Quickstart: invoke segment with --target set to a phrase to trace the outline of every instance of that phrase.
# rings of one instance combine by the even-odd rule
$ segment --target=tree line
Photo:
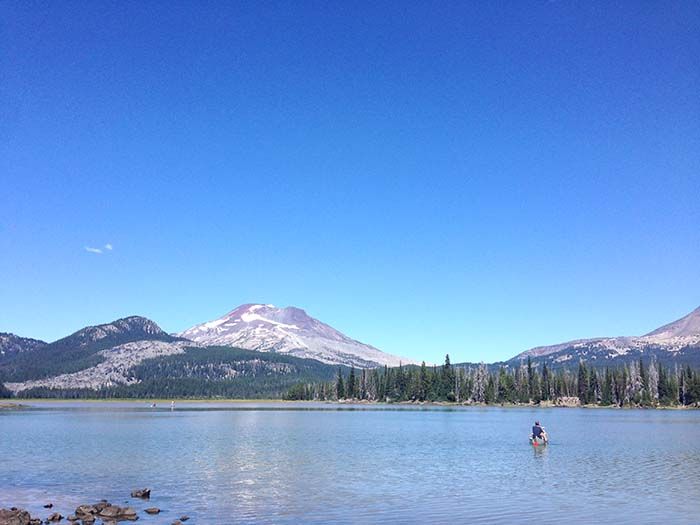
[[[284,397],[290,400],[355,400],[401,402],[438,402],[501,404],[528,404],[576,399],[583,405],[618,406],[700,406],[700,373],[688,367],[663,367],[653,359],[647,363],[640,360],[614,368],[597,368],[580,361],[575,372],[565,368],[552,370],[545,364],[541,367],[533,365],[530,358],[519,366],[491,368],[484,364],[473,366],[452,365],[447,354],[443,366],[403,366],[371,370],[351,368],[347,375],[340,368],[333,382],[303,382],[295,384]]]

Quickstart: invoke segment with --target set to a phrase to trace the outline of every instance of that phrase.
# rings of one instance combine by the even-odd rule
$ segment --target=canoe
[[[546,439],[542,437],[536,438],[535,438],[531,435],[530,434],[529,439],[530,443],[534,446],[545,445],[548,443],[548,438]]]

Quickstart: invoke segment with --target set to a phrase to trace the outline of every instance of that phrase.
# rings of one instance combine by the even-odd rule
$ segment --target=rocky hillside
[[[0,363],[0,381],[11,382],[45,378],[58,375],[75,372],[97,365],[105,359],[101,351],[131,342],[142,341],[154,341],[173,342],[179,339],[164,332],[155,322],[143,317],[132,316],[104,324],[84,328],[66,337],[52,343],[40,345],[12,355]]]
[[[350,338],[328,325],[310,316],[303,310],[295,307],[277,308],[272,305],[254,304],[246,304],[238,307],[220,318],[197,325],[178,334],[179,336],[204,345],[214,345],[227,346],[265,352],[272,352],[317,360],[325,363],[370,368],[387,365],[396,367],[400,364],[417,364],[410,360],[382,352],[378,349]]]
[[[21,337],[11,333],[0,333],[0,363],[6,360],[8,360],[21,353],[26,352],[30,352],[46,345],[46,342],[36,339]]]
[[[516,364],[529,357],[535,363],[547,363],[549,367],[573,366],[581,359],[595,366],[613,365],[654,356],[659,362],[667,363],[690,364],[694,366],[700,365],[700,307],[682,318],[672,322],[642,336],[606,337],[576,340],[555,345],[536,347],[521,353],[510,360],[508,364]]]

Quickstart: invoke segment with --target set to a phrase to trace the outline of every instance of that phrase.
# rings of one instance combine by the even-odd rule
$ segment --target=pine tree
[[[494,378],[494,374],[489,374],[487,383],[485,391],[484,399],[485,403],[489,404],[494,402],[496,397],[496,387]]]
[[[597,370],[593,368],[590,370],[589,379],[589,403],[593,403],[596,404],[600,402],[602,395],[602,393],[598,375]]]
[[[600,404],[604,406],[610,406],[613,402],[613,387],[612,380],[609,368],[606,366],[603,383],[601,390],[601,397]]]
[[[578,376],[578,396],[581,404],[587,404],[589,401],[589,396],[588,387],[589,377],[587,369],[585,364],[582,359],[579,361]]]
[[[419,384],[418,399],[421,401],[425,401],[427,397],[429,389],[429,383],[426,365],[424,360],[420,366],[419,379]]]
[[[360,387],[360,399],[367,399],[367,378],[366,369],[363,368],[361,372]]]
[[[441,399],[450,400],[454,400],[455,397],[453,389],[454,383],[454,379],[453,370],[450,362],[449,353],[445,357],[445,361],[441,371],[440,384],[440,395]]]
[[[658,369],[655,358],[652,358],[652,360],[647,371],[647,389],[648,395],[650,402],[654,405],[658,404],[659,398],[659,374]]]
[[[352,365],[350,372],[345,390],[345,394],[346,398],[351,399],[355,398],[355,369]]]
[[[549,370],[545,362],[542,370],[542,394],[541,396],[543,400],[551,400],[551,387]]]
[[[344,382],[342,374],[342,371],[340,367],[338,367],[338,373],[336,381],[336,393],[338,401],[345,398],[345,389]]]

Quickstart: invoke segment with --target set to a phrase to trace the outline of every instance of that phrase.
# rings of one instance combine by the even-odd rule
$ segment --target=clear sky
[[[52,341],[86,325],[134,314],[148,316],[172,333],[221,315],[244,302],[296,305],[353,337],[393,353],[437,362],[449,351],[453,361],[501,360],[532,346],[587,336],[641,334],[700,306],[700,2],[571,1],[518,2],[1,2],[0,28],[0,330]]]

